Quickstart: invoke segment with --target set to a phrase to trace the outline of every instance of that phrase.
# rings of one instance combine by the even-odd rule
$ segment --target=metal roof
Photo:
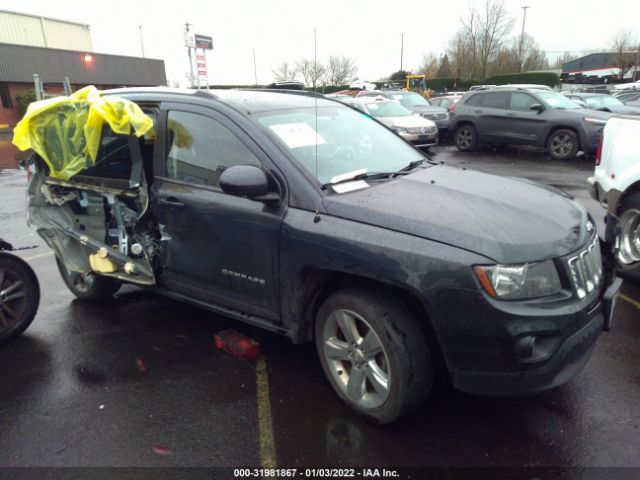
[[[89,24],[62,19],[33,14],[18,11],[14,11],[2,9],[0,9],[0,13],[3,13],[28,17],[39,19],[43,19],[52,21],[60,23],[64,23],[89,28],[90,26]]]
[[[616,53],[610,52],[603,52],[599,53],[594,53],[572,60],[563,64],[562,73],[568,73],[592,70],[604,69],[612,67],[616,67],[617,60]]]
[[[0,43],[0,82],[32,82],[34,73],[39,74],[42,81],[46,83],[62,83],[66,75],[73,84],[118,85],[127,86],[149,86],[166,84],[166,74],[163,60],[57,49]],[[91,55],[92,62],[84,62],[85,53]]]

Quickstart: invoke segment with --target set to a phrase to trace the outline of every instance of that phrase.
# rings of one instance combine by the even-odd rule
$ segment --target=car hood
[[[325,198],[325,206],[328,214],[401,232],[454,246],[477,253],[503,264],[530,262],[562,256],[575,250],[586,242],[589,235],[587,224],[589,220],[585,208],[560,191],[543,185],[445,166],[434,166],[382,183],[373,183],[372,187],[340,195],[336,194]]]
[[[406,116],[388,117],[376,117],[379,121],[390,127],[414,128],[425,127],[433,127],[437,125],[432,121],[419,116],[413,115],[404,115]]]
[[[432,106],[418,105],[420,106],[407,107],[409,110],[415,113],[419,113],[420,115],[429,113],[430,114],[440,114],[447,113],[447,110],[445,108],[437,106]]]
[[[570,116],[575,117],[588,117],[606,120],[612,115],[610,112],[605,112],[605,111],[587,108],[578,108],[574,109],[568,109],[564,110],[560,109],[549,109],[557,114]]]
[[[640,108],[629,105],[623,105],[619,106],[609,106],[602,110],[607,111],[616,114],[625,114],[640,115]]]

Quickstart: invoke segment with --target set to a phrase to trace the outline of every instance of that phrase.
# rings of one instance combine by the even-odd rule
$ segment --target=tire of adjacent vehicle
[[[0,310],[2,310],[0,321],[0,343],[21,335],[29,326],[32,322],[38,309],[40,297],[40,290],[37,278],[30,266],[23,260],[13,255],[0,253],[0,272],[3,278],[0,282],[0,292],[10,291],[7,295],[0,295]]]
[[[111,278],[91,273],[84,275],[70,271],[66,267],[56,255],[56,261],[59,271],[64,282],[70,291],[79,299],[91,302],[95,302],[111,298],[121,287],[121,282]]]
[[[617,212],[618,218],[622,219],[625,213],[634,215],[630,219],[636,227],[635,228],[635,235],[629,240],[637,242],[636,245],[640,245],[640,224],[638,223],[640,220],[640,191],[636,191],[629,194],[624,198],[619,207]],[[640,262],[627,265],[618,262],[618,272],[620,276],[636,284],[640,285]],[[637,211],[637,216],[632,212]]]
[[[551,134],[547,141],[547,148],[550,156],[556,160],[563,160],[573,158],[576,156],[579,148],[579,140],[577,135],[574,131],[567,129],[560,129]]]
[[[334,293],[325,300],[318,311],[315,324],[315,341],[317,350],[324,373],[338,395],[352,410],[377,424],[386,424],[394,421],[416,409],[427,399],[433,385],[434,373],[432,357],[424,331],[419,322],[395,296],[384,290],[380,289],[348,288]],[[382,404],[369,407],[360,405],[351,399],[347,393],[348,383],[340,385],[342,381],[336,372],[335,360],[331,359],[325,351],[326,335],[325,328],[329,328],[332,316],[345,311],[350,312],[361,318],[371,329],[364,332],[362,345],[370,330],[374,331],[382,349],[381,355],[385,358],[383,363],[386,367],[388,383],[387,397]],[[366,379],[364,390],[372,386]],[[355,368],[352,364],[349,373]],[[365,370],[370,365],[365,364]]]
[[[477,134],[476,130],[474,126],[469,124],[460,126],[456,130],[454,136],[454,142],[457,148],[461,151],[470,151],[474,150],[477,146]]]

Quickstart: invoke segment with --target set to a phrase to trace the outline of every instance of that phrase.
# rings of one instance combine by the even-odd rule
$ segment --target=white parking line
[[[42,253],[26,257],[23,258],[23,260],[27,261],[27,262],[41,258],[52,255],[55,253],[52,251],[48,251],[43,253]]]
[[[636,300],[629,297],[622,293],[618,293],[618,298],[632,305],[636,308],[640,310],[640,302]]]

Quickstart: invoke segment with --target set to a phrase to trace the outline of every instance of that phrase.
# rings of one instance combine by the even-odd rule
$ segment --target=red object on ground
[[[214,337],[216,347],[235,357],[244,359],[249,361],[253,361],[261,354],[260,345],[252,339],[234,330],[228,329],[217,333]]]
[[[154,445],[153,444],[152,449],[156,454],[161,455],[170,455],[174,452],[171,448],[160,445]]]
[[[141,358],[137,358],[136,361],[135,360],[137,370],[141,373],[146,373],[147,371],[146,367],[142,359]]]

